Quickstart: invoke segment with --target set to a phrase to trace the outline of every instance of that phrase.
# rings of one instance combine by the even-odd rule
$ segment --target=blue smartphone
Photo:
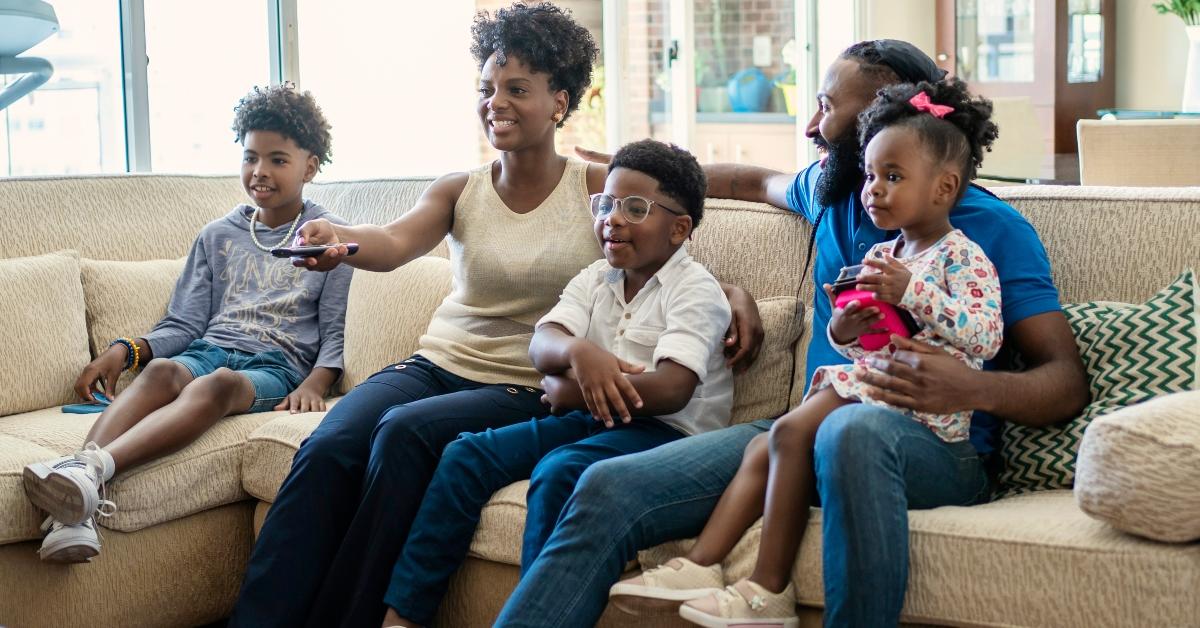
[[[111,402],[103,393],[97,392],[93,392],[93,396],[96,400],[96,403],[84,403],[64,405],[62,408],[63,413],[82,414],[101,413]]]

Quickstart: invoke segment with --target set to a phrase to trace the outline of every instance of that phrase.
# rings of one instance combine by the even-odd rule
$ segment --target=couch
[[[162,314],[183,257],[199,228],[244,199],[236,177],[121,175],[0,179],[0,322],[7,341],[0,372],[0,484],[0,625],[24,628],[84,623],[111,626],[190,626],[217,621],[231,610],[254,538],[298,447],[322,414],[263,413],[226,418],[197,442],[173,455],[132,470],[107,487],[120,510],[102,522],[103,552],[92,564],[67,566],[41,563],[36,554],[42,517],[26,500],[19,479],[23,465],[76,449],[95,416],[63,414],[76,372],[115,335],[141,333]],[[1081,513],[1069,489],[1022,495],[971,508],[952,507],[910,513],[912,575],[904,609],[906,623],[967,626],[1117,626],[1200,625],[1200,544],[1162,544],[1126,535]],[[1200,188],[1155,189],[1031,186],[996,189],[1033,222],[1046,244],[1063,301],[1142,301],[1188,266],[1200,266]],[[744,421],[780,413],[799,396],[809,329],[795,305],[808,229],[795,215],[759,205],[713,199],[690,250],[720,278],[747,288],[759,301],[768,336],[756,367],[736,381],[735,420]],[[347,317],[346,370],[335,397],[414,348],[433,310],[452,285],[444,244],[401,270],[386,274],[355,272]],[[486,508],[468,560],[453,582],[437,623],[444,626],[478,626],[490,623],[517,579],[525,482],[499,490]],[[352,222],[387,222],[410,208],[430,179],[393,179],[309,184],[307,195]],[[819,509],[811,521],[794,571],[805,625],[818,625],[822,601]],[[759,531],[749,530],[726,567],[732,578],[748,573]],[[673,616],[631,617],[610,606],[601,625],[680,625]],[[672,544],[642,552],[641,563],[649,567],[679,550]],[[808,303],[811,285],[799,297]]]

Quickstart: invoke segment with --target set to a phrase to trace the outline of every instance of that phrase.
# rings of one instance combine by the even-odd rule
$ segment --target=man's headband
[[[937,66],[929,56],[908,42],[891,39],[882,39],[869,42],[878,54],[881,63],[895,72],[902,82],[915,84],[924,81],[935,83],[940,81],[946,76],[947,72]]]

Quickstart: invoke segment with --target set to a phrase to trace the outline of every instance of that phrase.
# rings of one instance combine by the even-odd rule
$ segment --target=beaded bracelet
[[[137,343],[133,339],[126,337],[122,337],[112,341],[109,346],[111,347],[118,344],[123,344],[127,349],[127,358],[123,370],[129,370],[137,367],[140,361],[139,349]]]

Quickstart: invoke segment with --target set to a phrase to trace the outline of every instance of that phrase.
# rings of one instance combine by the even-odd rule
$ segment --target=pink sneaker
[[[680,607],[680,616],[693,623],[710,628],[754,627],[773,628],[798,628],[799,620],[795,610],[796,601],[793,584],[789,583],[786,589],[779,593],[773,593],[746,578],[710,596],[687,602]]]

